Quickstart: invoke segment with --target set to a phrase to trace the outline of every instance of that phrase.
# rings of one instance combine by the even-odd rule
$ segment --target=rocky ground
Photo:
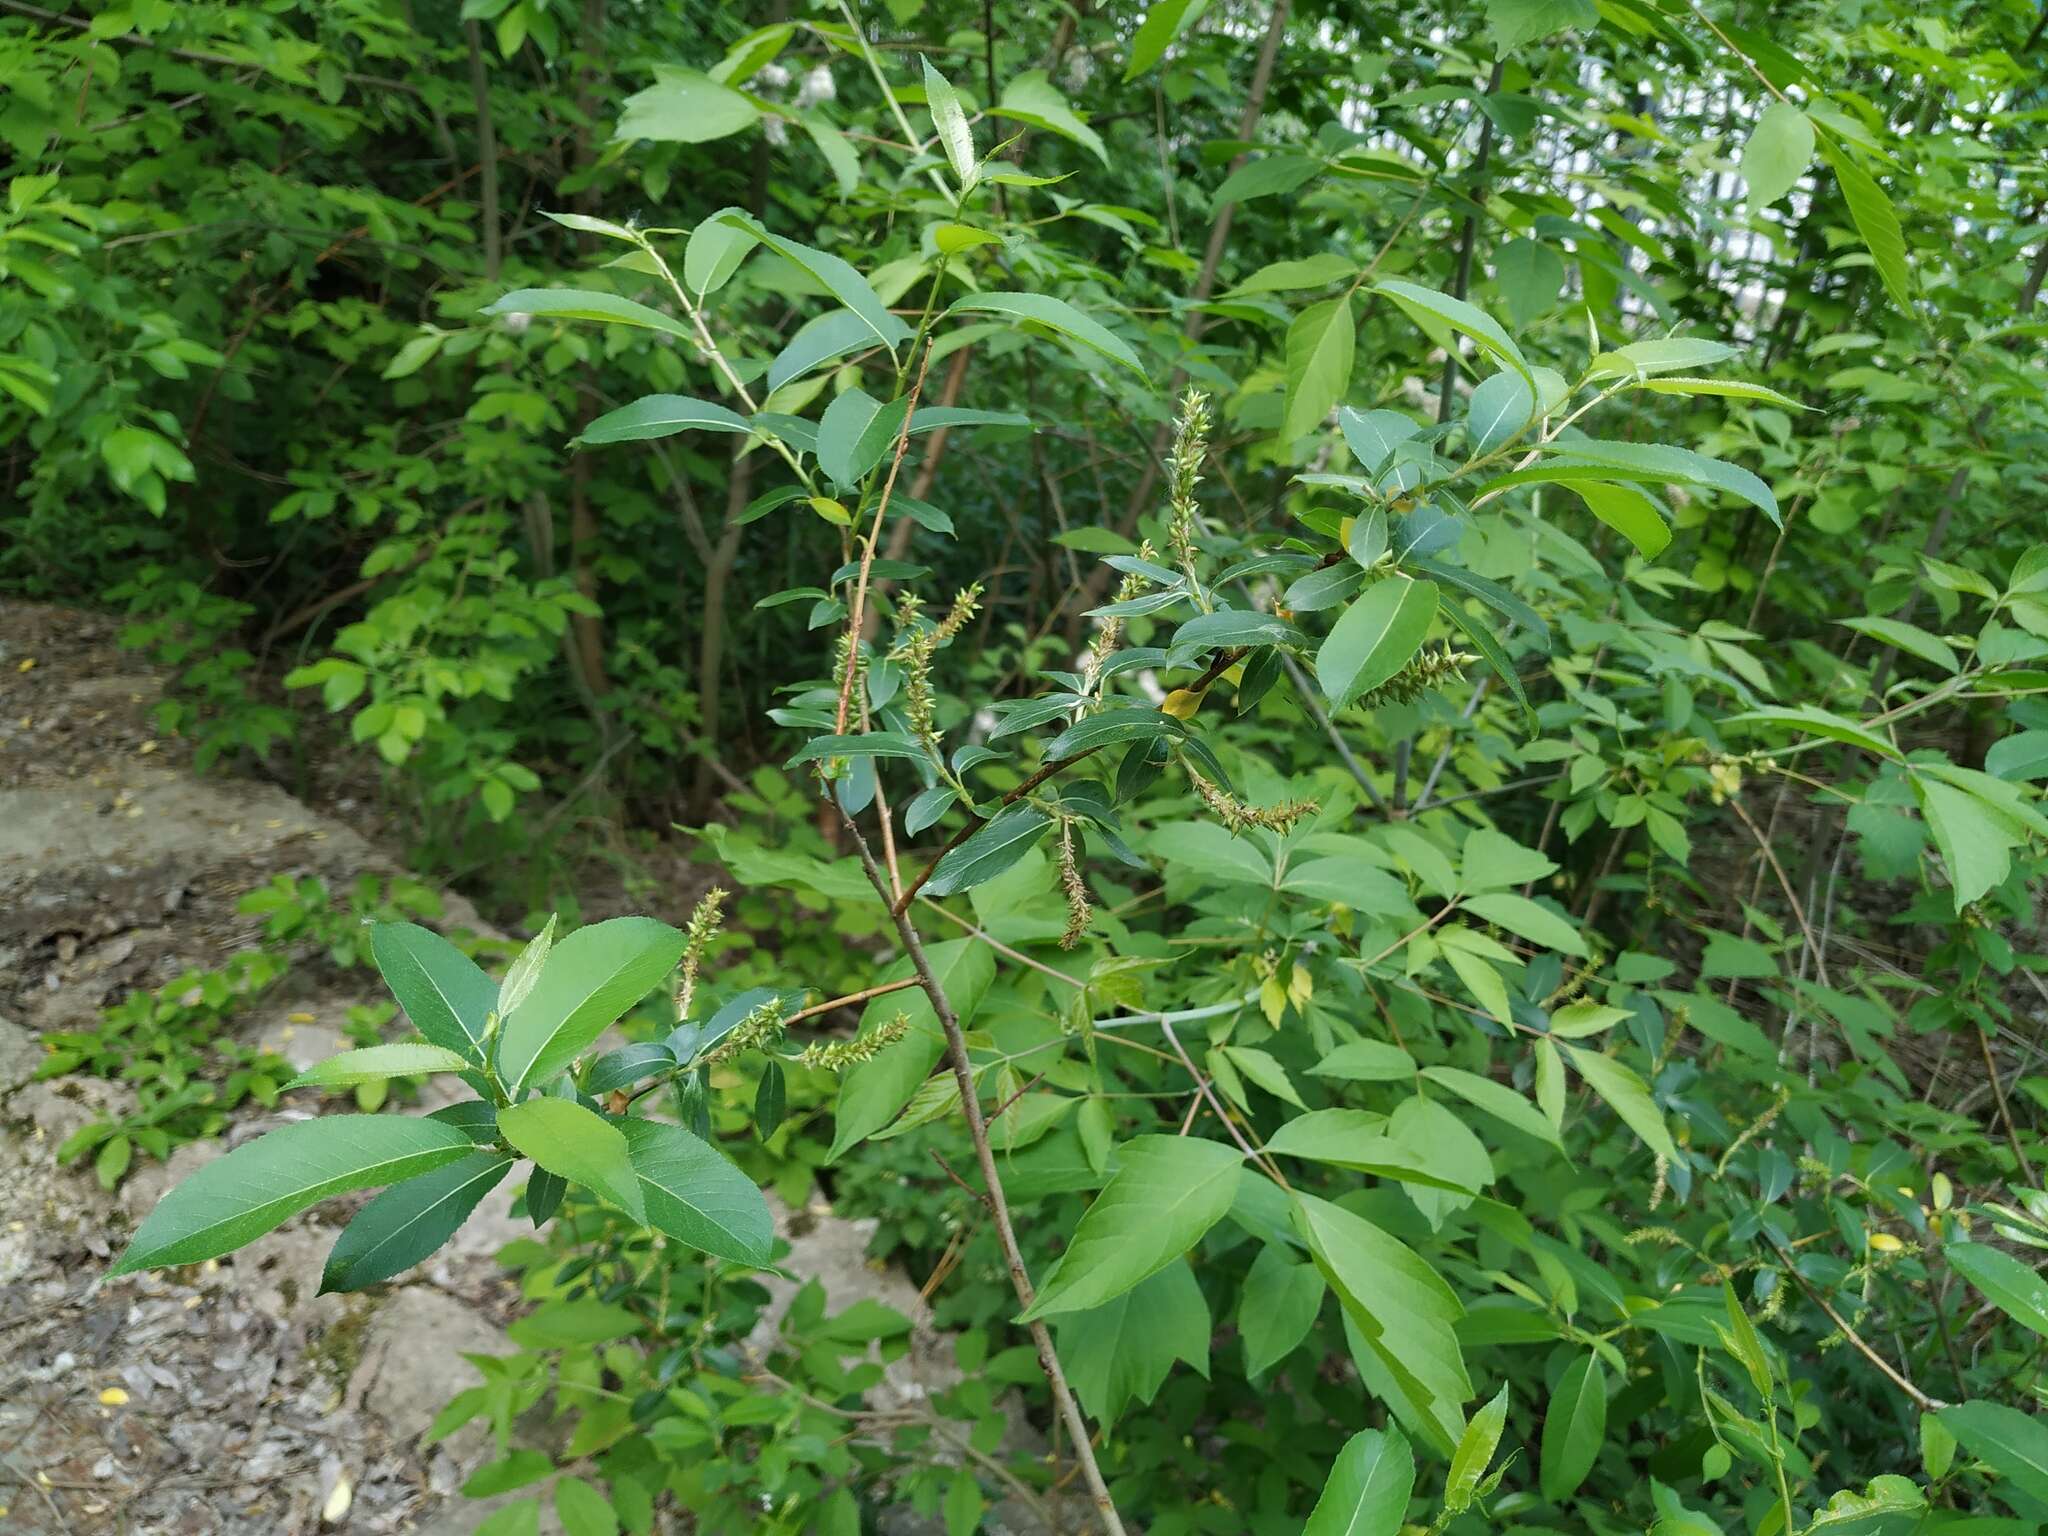
[[[334,1201],[233,1256],[185,1270],[105,1280],[103,1270],[162,1190],[198,1164],[312,1106],[244,1107],[223,1137],[181,1148],[167,1166],[142,1160],[114,1194],[54,1156],[63,1139],[129,1090],[88,1077],[34,1081],[42,1031],[83,1026],[132,989],[159,987],[189,967],[211,969],[256,941],[257,923],[234,910],[241,895],[279,873],[319,875],[338,891],[364,872],[396,873],[394,862],[357,831],[370,817],[344,800],[314,810],[271,784],[196,774],[152,725],[160,682],[117,644],[118,622],[65,610],[13,603],[0,609],[0,1531],[20,1536],[126,1531],[161,1536],[280,1536],[323,1531],[461,1536],[488,1510],[456,1493],[483,1446],[465,1436],[422,1450],[419,1438],[444,1402],[476,1377],[461,1355],[510,1352],[503,1330],[517,1299],[492,1255],[523,1228],[509,1216],[510,1182],[429,1265],[369,1297],[317,1296],[321,1263],[350,1209]],[[340,1026],[362,983],[303,966],[251,1007],[242,1034],[302,1066],[346,1044]],[[922,1317],[916,1287],[865,1262],[866,1229],[811,1210],[791,1224],[790,1275],[822,1277],[836,1308],[865,1293]],[[904,1369],[927,1373],[951,1351],[927,1336]],[[464,901],[447,898],[445,925],[487,931]],[[920,1391],[936,1383],[901,1379],[897,1390]]]

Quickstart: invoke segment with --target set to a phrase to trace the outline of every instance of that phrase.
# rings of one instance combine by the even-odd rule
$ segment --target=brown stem
[[[487,280],[495,284],[502,268],[502,233],[500,221],[499,169],[494,124],[489,101],[488,78],[480,25],[475,19],[462,23],[468,50],[470,79],[481,170],[479,214]]]
[[[1792,1255],[1774,1239],[1765,1234],[1765,1240],[1776,1254],[1790,1276],[1852,1346],[1879,1369],[1922,1412],[1933,1412],[1944,1405],[1923,1392],[1861,1337],[1797,1269]]]
[[[901,918],[942,859],[989,819],[971,811],[969,821],[953,834],[932,859],[926,868],[904,891],[901,897],[891,904],[892,915]],[[1046,765],[1002,798],[997,807],[997,812],[1018,801],[1062,770],[1091,756],[1102,748],[1096,747]]]
[[[788,1017],[783,1023],[785,1029],[802,1021],[871,1000],[886,995],[920,985],[918,980],[914,977],[881,984],[810,1006]]]
[[[698,732],[706,746],[699,756],[690,799],[690,817],[701,824],[709,817],[719,777],[715,756],[720,738],[726,598],[744,531],[738,520],[752,493],[754,456],[736,454],[729,479],[725,523],[705,570],[700,622],[698,666]]]
[[[2021,1146],[1991,1049],[1989,1035],[1980,1029],[1975,1031],[1986,1071],[1988,1083],[2004,1133],[2029,1186],[2037,1185],[2038,1181],[2030,1162]]]
[[[893,912],[895,927],[945,1035],[947,1059],[959,1086],[962,1107],[984,1183],[987,1203],[1019,1304],[1028,1311],[1036,1296],[1019,1247],[979,1100],[965,1038],[957,1015],[931,967],[914,925],[903,912]],[[1035,1319],[1027,1325],[1058,1412],[1071,1437],[1105,1536],[1128,1536],[1095,1457],[1087,1421],[1068,1384],[1046,1324]],[[887,880],[853,817],[844,818],[870,883],[885,904],[889,903]]]

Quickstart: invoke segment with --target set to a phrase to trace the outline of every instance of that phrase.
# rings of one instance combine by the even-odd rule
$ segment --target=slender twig
[[[892,910],[895,927],[945,1035],[947,1059],[959,1084],[961,1104],[985,1186],[990,1213],[1019,1303],[1028,1311],[1036,1297],[1019,1245],[981,1108],[965,1037],[956,1012],[932,969],[918,933],[904,913]],[[1101,1524],[1107,1536],[1128,1536],[1095,1456],[1086,1418],[1068,1383],[1046,1324],[1034,1318],[1027,1325],[1057,1410],[1069,1431]],[[869,882],[886,907],[890,904],[886,878],[854,817],[841,816],[855,844]]]
[[[1990,1036],[1984,1031],[1977,1028],[1976,1033],[1996,1109],[2007,1139],[2029,1187],[2038,1183],[2033,1168],[2020,1143],[1990,1045]]]
[[[1284,1176],[1271,1159],[1250,1144],[1212,1090],[1208,1077],[1199,1070],[1179,1040],[1170,1022],[1162,1015],[1159,1020],[1166,1038],[1195,1082],[1198,1101],[1206,1103],[1222,1123],[1234,1142],[1277,1183],[1283,1188],[1291,1188]]]
[[[1727,802],[1754,838],[1773,872],[1796,918],[1807,946],[1814,956],[1816,974],[1822,986],[1831,987],[1820,942],[1810,924],[1805,908],[1797,896],[1774,850],[1738,798],[1731,795]]]
[[[783,1020],[785,1028],[805,1020],[879,997],[918,986],[915,976],[871,987],[805,1008]]]
[[[1853,1347],[1875,1365],[1922,1412],[1932,1412],[1945,1405],[1926,1394],[1865,1341],[1798,1270],[1791,1254],[1766,1232],[1763,1236],[1791,1277]]]
[[[892,916],[901,917],[937,868],[939,861],[991,818],[970,811],[968,821],[950,837],[932,858],[925,869],[891,905]],[[1045,765],[1022,783],[1002,797],[996,808],[997,812],[1017,802],[1058,773],[1091,756],[1102,748],[1095,747]]]

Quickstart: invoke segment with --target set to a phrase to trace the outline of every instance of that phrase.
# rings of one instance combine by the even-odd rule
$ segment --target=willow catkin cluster
[[[1068,909],[1068,922],[1060,940],[1061,948],[1072,949],[1084,935],[1093,915],[1088,893],[1077,859],[1074,832],[1074,822],[1070,817],[1060,820],[1058,864],[1062,886]]]
[[[941,750],[935,723],[936,697],[931,678],[932,662],[937,650],[957,636],[977,610],[983,587],[977,582],[957,592],[944,619],[935,626],[921,623],[916,600],[906,595],[898,616],[904,630],[889,657],[904,669],[904,712],[913,734],[935,754]]]
[[[1184,396],[1176,422],[1174,444],[1166,462],[1170,508],[1167,539],[1177,563],[1193,585],[1196,553],[1194,544],[1197,516],[1195,493],[1206,452],[1211,419],[1207,394],[1191,389]]]
[[[1254,827],[1283,833],[1300,820],[1317,812],[1320,806],[1313,800],[1291,800],[1269,807],[1252,806],[1214,783],[1190,767],[1187,771],[1191,784],[1198,796],[1233,836]]]
[[[1459,679],[1465,667],[1477,659],[1473,654],[1454,650],[1447,644],[1440,647],[1428,647],[1421,651],[1390,679],[1360,695],[1355,706],[1369,710],[1389,705],[1409,703],[1429,690]]]
[[[694,908],[686,926],[686,942],[675,999],[678,1019],[688,1018],[693,1004],[695,986],[706,949],[720,931],[723,905],[729,895],[724,889],[714,887],[701,898]]]
[[[784,1007],[780,998],[773,998],[755,1007],[732,1030],[701,1058],[700,1065],[713,1066],[729,1061],[750,1050],[765,1046],[780,1036],[784,1028]]]
[[[883,1050],[901,1041],[911,1028],[908,1014],[899,1012],[893,1019],[865,1035],[842,1041],[815,1041],[805,1047],[798,1058],[800,1065],[835,1072],[870,1061]]]

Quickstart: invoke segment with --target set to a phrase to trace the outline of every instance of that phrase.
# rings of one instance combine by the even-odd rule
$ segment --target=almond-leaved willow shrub
[[[705,395],[651,394],[591,420],[576,452],[689,433],[739,436],[779,474],[747,515],[820,516],[841,530],[840,563],[790,594],[841,635],[826,676],[792,677],[774,718],[850,852],[843,860],[736,858],[736,875],[872,904],[894,941],[860,992],[816,1001],[802,978],[721,997],[704,964],[722,916],[714,894],[682,930],[641,917],[540,934],[498,980],[424,927],[380,923],[374,960],[420,1038],[347,1052],[303,1075],[310,1086],[451,1073],[475,1097],[425,1116],[333,1114],[286,1126],[226,1155],[165,1196],[116,1272],[216,1258],[331,1195],[381,1187],[337,1240],[325,1286],[360,1291],[423,1261],[509,1176],[536,1227],[556,1218],[570,1189],[713,1266],[766,1268],[775,1256],[769,1205],[711,1135],[713,1072],[750,1076],[760,1135],[780,1123],[793,1070],[836,1072],[835,1159],[925,1127],[963,1127],[974,1166],[947,1170],[984,1213],[1049,1410],[1056,1452],[1029,1473],[1080,1527],[1394,1536],[1402,1528],[1618,1531],[1645,1456],[1659,1533],[1932,1530],[1935,1495],[1965,1473],[2048,1507],[2038,1427],[2009,1405],[1934,1398],[1816,1287],[1877,1284],[1904,1245],[1866,1215],[1902,1185],[1789,1084],[1730,1125],[1678,1047],[1689,1030],[1761,1061],[1734,1011],[1659,990],[1659,957],[1609,953],[1590,927],[1542,894],[1554,860],[1475,815],[1429,821],[1383,801],[1344,743],[1343,726],[1457,687],[1505,694],[1504,727],[1540,734],[1518,662],[1559,642],[1533,606],[1458,558],[1475,520],[1502,517],[1540,546],[1548,508],[1582,505],[1646,561],[1671,539],[1669,499],[1781,525],[1777,496],[1754,472],[1691,447],[1602,434],[1616,402],[1639,393],[1795,405],[1728,370],[1732,348],[1686,335],[1608,346],[1596,329],[1568,375],[1472,301],[1366,267],[1294,319],[1285,341],[1285,435],[1318,441],[1285,513],[1210,499],[1216,408],[1202,387],[1164,392],[1115,330],[1009,272],[982,220],[997,192],[1041,182],[980,146],[955,90],[923,66],[931,135],[914,133],[916,207],[934,223],[928,283],[900,313],[846,260],[729,208],[682,232],[570,213],[551,218],[619,245],[616,267],[649,280],[648,303],[596,288],[519,289],[488,311],[529,324],[637,328],[671,335],[705,380]],[[963,692],[958,654],[983,592],[920,592],[920,568],[878,554],[899,518],[942,523],[899,482],[910,444],[941,427],[1038,425],[1012,401],[929,404],[930,368],[971,330],[1092,357],[1105,403],[1171,424],[1157,540],[1106,561],[1113,574],[1072,661],[1023,701]],[[1147,1442],[1142,1415],[1175,1373],[1207,1375],[1219,1319],[1232,1319],[1250,1380],[1268,1383],[1260,1472],[1174,1506],[1159,1489],[1201,1483],[1203,1455]],[[1827,1311],[1830,1347],[1881,1370],[1919,1440],[1891,1466],[1831,1467],[1811,1446],[1815,1379],[1769,1331],[1802,1294]],[[822,298],[775,373],[866,359],[819,410],[782,411],[719,324],[719,289],[759,254],[787,264]],[[1346,405],[1359,310],[1390,305],[1481,376],[1439,419]],[[1752,720],[1896,760],[1936,815],[2016,846],[2045,827],[2035,809],[1982,774],[1905,759],[1867,727],[1821,710],[1758,710]],[[1938,1185],[1915,1219],[1952,1264],[2027,1329],[2048,1324],[2037,1277],[1972,1232]],[[1731,1173],[1810,1193],[1856,1243],[1854,1269],[1809,1276],[1770,1200],[1697,1221]],[[1674,784],[1731,797],[1781,759],[1673,747],[1636,817],[1662,845],[1679,839]],[[684,1440],[651,1435],[609,1517],[648,1530],[654,1488],[681,1486]],[[1303,722],[1318,761],[1283,775],[1248,745],[1278,709]],[[652,993],[672,1003],[656,1036],[598,1054],[600,1036]],[[1630,1443],[1628,1424],[1664,1404],[1687,1428],[1653,1455]],[[846,1529],[839,1499],[775,1511],[773,1530]],[[2022,1200],[1992,1216],[2023,1243],[2048,1239],[2048,1211]],[[2041,590],[2038,560],[2015,570],[1993,613]],[[1166,934],[1133,921],[1159,900],[1192,914]],[[1519,1348],[1541,1355],[1513,1392],[1500,1361]],[[859,1005],[857,1031],[820,1035],[820,1021]]]

